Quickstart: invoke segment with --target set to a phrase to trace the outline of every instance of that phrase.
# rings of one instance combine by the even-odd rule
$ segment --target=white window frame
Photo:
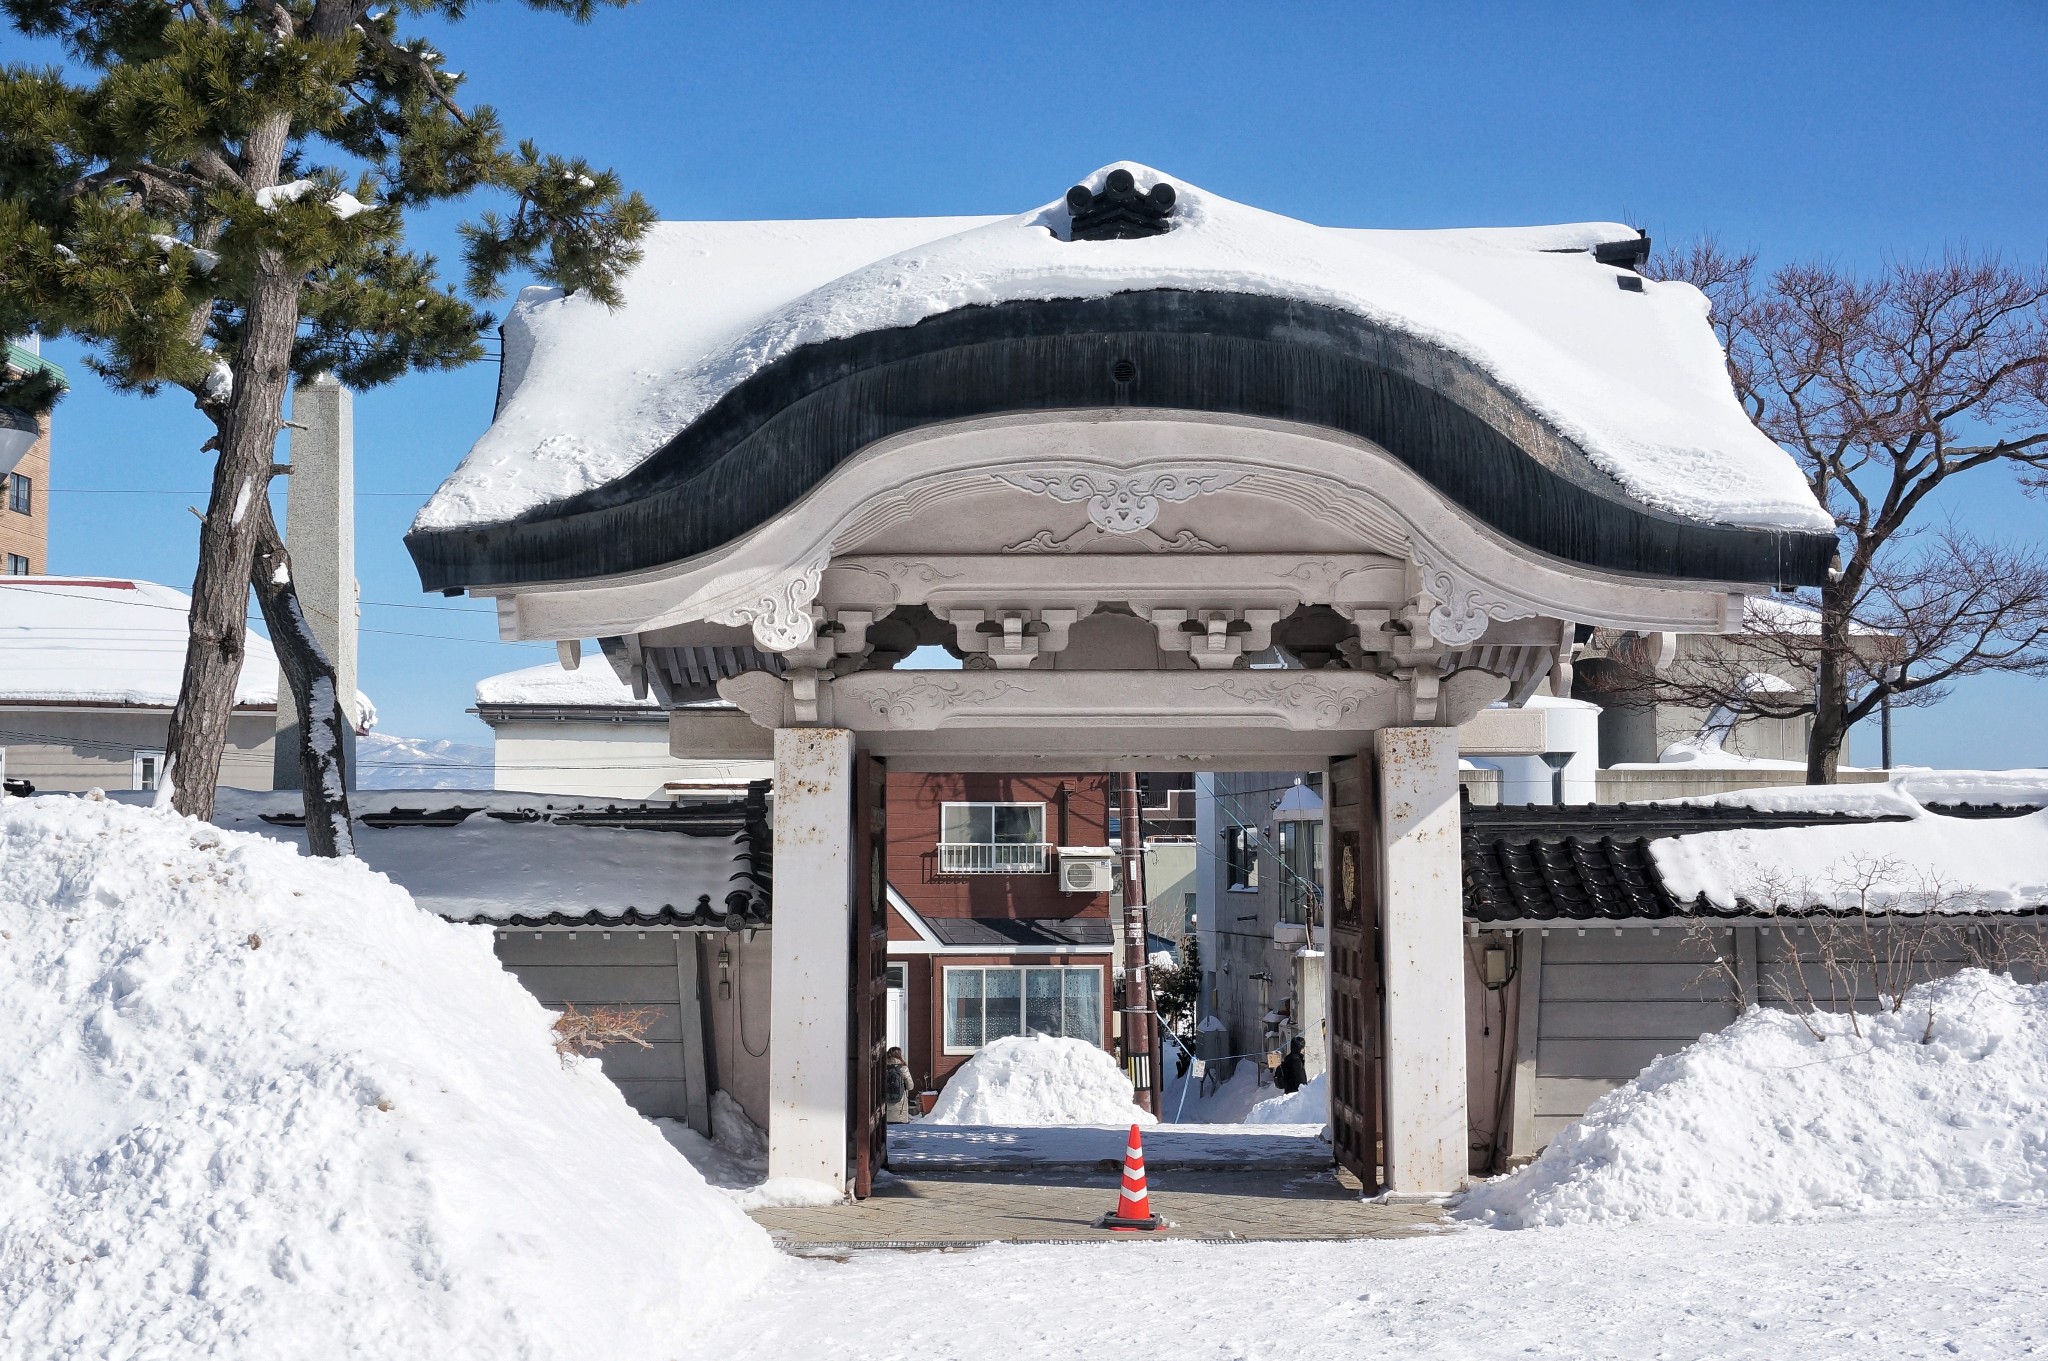
[[[941,966],[939,983],[940,1003],[940,1033],[938,1037],[942,1052],[949,1056],[973,1055],[983,1046],[960,1046],[951,1042],[952,1020],[952,993],[950,979],[952,975],[971,971],[985,975],[991,972],[1013,972],[1019,974],[1020,1011],[1027,1002],[1026,981],[1022,975],[1031,970],[1058,970],[1062,976],[1061,1017],[1064,1031],[1065,993],[1070,975],[1081,971],[1093,975],[1092,994],[1096,1001],[1097,1034],[1086,1038],[1088,1043],[1100,1047],[1107,1024],[1107,1004],[1104,1000],[1103,968],[1099,965],[1049,964],[1007,965],[978,964]],[[984,979],[983,993],[983,1032],[986,1036],[986,988]]]
[[[166,752],[159,750],[142,749],[134,751],[131,761],[131,788],[138,791],[155,791],[161,787]],[[146,784],[144,772],[145,761],[151,761],[150,773]]]
[[[1048,804],[1041,801],[993,800],[954,800],[941,802],[938,847],[938,873],[943,874],[1028,874],[1051,873],[1054,869],[1051,844],[1047,839]],[[948,810],[962,808],[1025,808],[1037,810],[1038,841],[1033,842],[990,842],[949,841],[947,837]],[[949,857],[947,847],[982,848],[986,854],[967,852]],[[991,838],[995,834],[991,817]]]

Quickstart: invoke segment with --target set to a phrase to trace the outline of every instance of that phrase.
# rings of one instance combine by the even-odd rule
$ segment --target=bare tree
[[[1799,459],[1815,495],[1836,519],[1842,547],[1840,566],[1821,589],[1750,611],[1742,635],[1698,664],[1658,675],[1639,652],[1618,651],[1604,685],[1628,697],[1767,718],[1813,717],[1807,764],[1808,783],[1834,782],[1850,728],[1886,707],[1934,704],[1955,680],[1988,672],[2048,675],[2048,557],[2037,543],[2002,544],[1934,519],[1937,491],[1967,474],[2011,473],[2028,491],[2048,490],[2048,269],[2013,267],[1994,257],[1952,253],[1929,263],[1894,262],[1868,280],[1825,265],[1795,265],[1760,280],[1754,254],[1730,254],[1708,239],[1662,263],[1661,276],[1693,283],[1709,295],[1737,394],[1758,427]],[[1745,683],[1759,670],[1813,676],[1812,686],[1788,691]]]

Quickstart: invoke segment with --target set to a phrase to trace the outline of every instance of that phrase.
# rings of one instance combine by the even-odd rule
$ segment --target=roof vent
[[[1078,184],[1068,191],[1065,199],[1072,218],[1070,241],[1098,241],[1142,238],[1159,235],[1171,229],[1171,216],[1177,196],[1173,186],[1163,181],[1140,193],[1129,170],[1117,169],[1110,172],[1100,193]]]

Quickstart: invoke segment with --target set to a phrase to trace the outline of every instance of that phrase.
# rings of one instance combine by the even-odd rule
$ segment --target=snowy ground
[[[1316,1361],[1320,1358],[1731,1358],[2011,1358],[2048,1353],[2048,1216],[2035,1209],[1879,1216],[1816,1223],[1731,1227],[1665,1224],[1510,1231],[1460,1228],[1429,1239],[1321,1244],[1001,1247],[960,1254],[866,1253],[845,1262],[792,1262],[737,1316],[691,1339],[684,1358],[857,1358],[1188,1358],[1203,1361]]]

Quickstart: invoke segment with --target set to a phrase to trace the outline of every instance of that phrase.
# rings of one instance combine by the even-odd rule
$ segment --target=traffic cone
[[[1123,1166],[1120,1195],[1116,1209],[1098,1220],[1095,1226],[1124,1231],[1142,1230],[1149,1231],[1165,1227],[1165,1221],[1153,1215],[1150,1209],[1140,1129],[1135,1123],[1131,1128]]]

